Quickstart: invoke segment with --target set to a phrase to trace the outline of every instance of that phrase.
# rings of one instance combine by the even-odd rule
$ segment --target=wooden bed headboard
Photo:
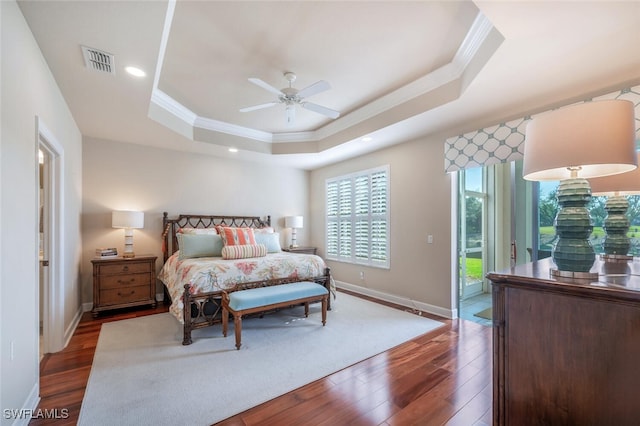
[[[163,230],[162,239],[163,243],[162,250],[165,263],[169,257],[178,250],[176,232],[181,228],[212,228],[219,226],[262,228],[271,226],[271,217],[266,215],[266,219],[255,216],[233,216],[201,215],[181,214],[176,218],[170,219],[167,212],[163,212]]]

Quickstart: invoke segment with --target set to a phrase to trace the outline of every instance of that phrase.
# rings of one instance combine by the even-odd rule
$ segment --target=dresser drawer
[[[109,264],[101,265],[99,273],[101,275],[130,274],[140,273],[145,272],[151,272],[152,264],[148,262],[121,262],[116,264]]]
[[[116,275],[101,276],[100,281],[100,289],[110,289],[126,287],[145,286],[149,287],[151,275],[148,273],[142,273],[140,274]]]
[[[148,285],[141,286],[129,287],[101,290],[100,291],[100,301],[101,305],[111,305],[120,304],[144,300],[149,300],[150,296],[150,290]]]

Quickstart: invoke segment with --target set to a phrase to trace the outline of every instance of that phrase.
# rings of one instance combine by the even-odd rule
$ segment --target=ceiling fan
[[[308,102],[304,99],[319,93],[330,89],[329,83],[323,80],[321,80],[303,89],[299,90],[292,87],[292,83],[296,80],[296,74],[292,72],[285,72],[284,77],[289,83],[289,87],[278,89],[258,78],[249,78],[250,82],[278,96],[277,101],[270,102],[240,109],[241,112],[248,112],[271,107],[280,104],[286,104],[286,121],[289,125],[293,123],[295,119],[295,105],[297,104],[308,110],[321,114],[334,119],[339,117],[340,112],[314,103]]]

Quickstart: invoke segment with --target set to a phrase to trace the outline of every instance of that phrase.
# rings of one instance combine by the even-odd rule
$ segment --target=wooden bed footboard
[[[222,322],[222,308],[221,303],[222,295],[222,291],[209,292],[193,295],[190,291],[190,283],[184,286],[183,300],[184,304],[183,315],[183,345],[188,345],[192,343],[192,339],[191,334],[193,330],[210,326]],[[234,288],[226,291],[235,291],[253,288],[287,284],[300,281],[300,278],[285,278],[279,279],[256,281],[237,284]],[[330,268],[326,267],[324,271],[324,275],[304,280],[316,282],[326,287],[330,295],[332,294]],[[331,297],[329,297],[327,309],[331,310]]]

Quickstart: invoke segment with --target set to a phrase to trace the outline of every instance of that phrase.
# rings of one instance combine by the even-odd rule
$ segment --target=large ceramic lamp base
[[[634,258],[628,255],[631,244],[630,239],[627,235],[630,224],[626,214],[629,206],[629,202],[625,196],[618,195],[614,195],[607,198],[605,209],[608,213],[604,223],[605,237],[603,247],[605,254],[601,256],[602,260],[609,262],[625,262]]]
[[[586,207],[591,197],[589,182],[582,178],[572,178],[561,181],[557,193],[557,197],[560,208],[556,217],[555,226],[558,238],[552,249],[552,258],[558,269],[551,269],[551,275],[559,277],[581,279],[597,279],[598,274],[590,272],[595,260],[595,253],[589,239],[593,228],[588,210]]]

